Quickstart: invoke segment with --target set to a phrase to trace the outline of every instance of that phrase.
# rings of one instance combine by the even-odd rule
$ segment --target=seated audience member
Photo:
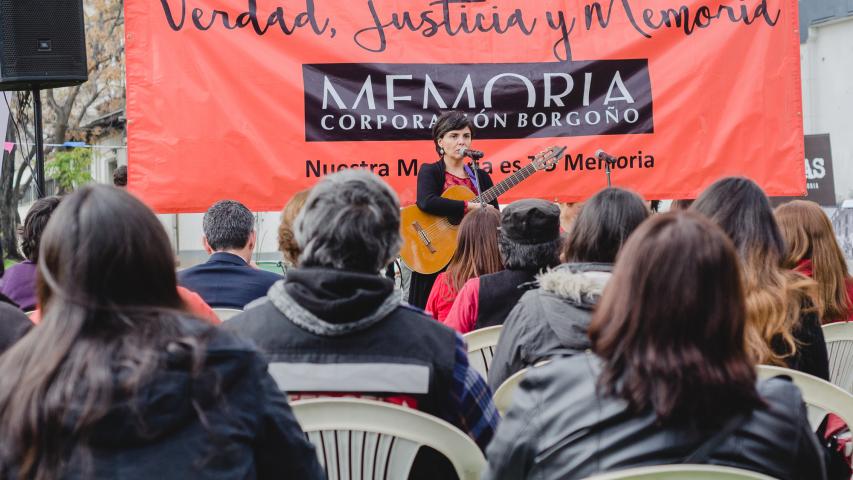
[[[782,266],[786,247],[767,197],[758,185],[748,179],[740,177],[728,177],[715,182],[690,207],[709,218],[723,229],[732,240],[740,256],[747,309],[747,343],[756,363],[783,366],[814,375],[825,380],[829,379],[828,355],[817,309],[815,282]]]
[[[123,190],[104,186],[88,186],[65,198],[45,230],[39,262],[39,300],[45,314],[40,325],[10,348],[0,359],[0,478],[59,478],[185,479],[194,478],[324,478],[312,446],[307,442],[286,401],[268,373],[263,357],[244,341],[181,312],[170,242],[158,219],[145,205]]]
[[[490,386],[494,391],[513,373],[554,356],[567,356],[582,352],[590,348],[587,330],[592,312],[610,276],[617,253],[628,237],[650,214],[642,199],[632,192],[618,188],[607,188],[596,194],[584,204],[564,245],[561,257],[566,263],[539,275],[537,279],[537,288],[527,291],[507,318],[488,373]]]
[[[816,436],[812,433],[799,389],[784,376],[756,382],[756,373],[745,342],[746,309],[736,254],[730,240],[715,225],[693,212],[656,215],[638,228],[624,246],[588,330],[594,351],[559,359],[529,371],[515,395],[513,404],[487,450],[489,466],[483,479],[579,479],[601,472],[641,466],[686,463],[723,465],[760,472],[781,479],[826,479],[826,471]]]
[[[295,223],[295,236],[301,252],[297,268],[290,270],[285,280],[277,283],[270,289],[267,301],[236,316],[224,324],[224,328],[238,332],[258,345],[272,362],[270,369],[281,389],[292,395],[347,395],[379,397],[387,401],[407,405],[444,419],[466,432],[483,448],[489,443],[498,418],[489,390],[484,381],[468,364],[466,348],[461,336],[414,308],[401,303],[400,293],[391,281],[380,273],[397,255],[401,244],[399,206],[395,193],[374,174],[357,170],[346,170],[325,177],[314,186]]]
[[[203,217],[204,247],[210,256],[207,262],[184,270],[178,273],[179,283],[200,295],[210,307],[224,307],[241,309],[250,302],[265,295],[272,284],[281,279],[282,276],[256,268],[250,265],[252,253],[255,246],[254,216],[245,206],[238,202],[230,200],[222,200],[210,207]]]
[[[53,212],[60,203],[60,197],[53,196],[40,199],[34,203],[26,216],[20,231],[21,239],[21,249],[26,260],[11,267],[4,274],[0,288],[0,292],[12,300],[24,311],[30,311],[36,308],[36,263],[39,258],[39,249],[42,233]]]
[[[500,213],[495,208],[483,208],[471,211],[463,219],[459,226],[457,248],[445,271],[438,274],[427,301],[426,311],[439,321],[444,322],[458,292],[469,279],[497,272],[503,269],[498,243],[498,234],[500,223]]]
[[[113,183],[115,187],[125,188],[127,185],[127,165],[121,165],[114,170],[113,175]]]
[[[582,209],[583,202],[562,202],[557,204],[560,209],[560,227],[562,232],[566,233],[570,232],[572,225]]]
[[[311,190],[303,190],[294,194],[291,198],[285,205],[282,211],[280,223],[278,231],[278,240],[279,250],[282,254],[284,263],[286,270],[295,267],[299,254],[299,248],[294,236],[293,228],[293,224],[298,214],[303,207],[310,191]]]
[[[562,241],[560,234],[560,211],[557,205],[543,200],[529,199],[513,202],[502,211],[499,241],[499,248],[505,270],[468,280],[460,291],[444,323],[463,334],[473,330],[502,324],[509,313],[525,291],[522,285],[535,280],[536,273],[559,264],[559,252]]]
[[[853,321],[853,278],[849,275],[845,258],[838,244],[832,224],[823,209],[817,204],[810,201],[796,200],[777,207],[775,213],[786,247],[784,266],[814,279],[817,284],[817,295],[820,317],[824,324],[839,321]]]

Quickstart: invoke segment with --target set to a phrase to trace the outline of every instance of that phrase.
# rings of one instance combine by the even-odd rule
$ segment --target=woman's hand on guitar
[[[466,202],[466,205],[467,211],[474,211],[472,210],[483,208],[484,205],[482,203],[474,202]]]

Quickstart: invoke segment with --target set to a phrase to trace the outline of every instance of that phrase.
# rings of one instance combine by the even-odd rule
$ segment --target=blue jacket
[[[197,293],[212,307],[224,307],[241,309],[250,302],[265,295],[272,284],[284,277],[279,275],[250,267],[241,257],[230,253],[222,252],[215,252],[205,263],[189,268],[178,273],[178,282],[183,286]]]

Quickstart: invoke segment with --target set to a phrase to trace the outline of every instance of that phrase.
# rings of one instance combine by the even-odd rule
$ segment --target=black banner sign
[[[476,138],[498,139],[654,133],[652,93],[647,59],[540,63],[448,64],[304,64],[306,141],[417,140],[429,139],[431,126],[442,111],[459,110],[469,115],[477,129]]]
[[[777,205],[795,199],[801,199],[813,201],[820,205],[833,207],[837,205],[835,196],[833,166],[832,162],[830,138],[829,134],[804,135],[805,145],[805,172],[807,183],[807,195],[803,197],[772,197],[772,204]]]

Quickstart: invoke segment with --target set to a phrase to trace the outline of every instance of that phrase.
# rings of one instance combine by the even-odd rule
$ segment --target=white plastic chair
[[[423,445],[434,449],[447,457],[461,480],[478,480],[485,467],[485,458],[476,444],[465,434],[449,423],[413,409],[376,401],[342,398],[325,398],[293,402],[291,406],[295,415],[310,441],[315,445],[320,462],[325,469],[329,480],[403,480],[407,478],[418,449]]]
[[[781,375],[789,376],[800,389],[808,410],[809,421],[812,426],[816,430],[826,413],[833,413],[840,417],[848,425],[853,425],[853,395],[833,384],[814,376],[801,372],[781,367],[764,365],[758,365],[757,370],[759,378],[770,378]]]
[[[232,308],[216,307],[218,308],[213,308],[213,310],[219,319],[224,322],[239,314],[243,312],[243,310]]]
[[[773,480],[773,477],[747,470],[730,467],[711,465],[699,465],[686,464],[682,465],[668,465],[641,467],[609,472],[587,478],[587,480]]]
[[[529,369],[525,367],[525,369],[520,370],[509,377],[496,389],[493,395],[493,400],[496,407],[502,417],[504,417],[512,404],[513,396],[519,385]]]
[[[823,332],[825,339],[829,358],[830,372],[830,379],[833,384],[837,385],[848,392],[853,394],[853,322],[839,322],[828,324],[823,326]]]
[[[468,352],[469,364],[484,377],[486,377],[494,356],[494,351],[499,339],[503,326],[498,325],[472,331],[463,336],[468,346]]]

